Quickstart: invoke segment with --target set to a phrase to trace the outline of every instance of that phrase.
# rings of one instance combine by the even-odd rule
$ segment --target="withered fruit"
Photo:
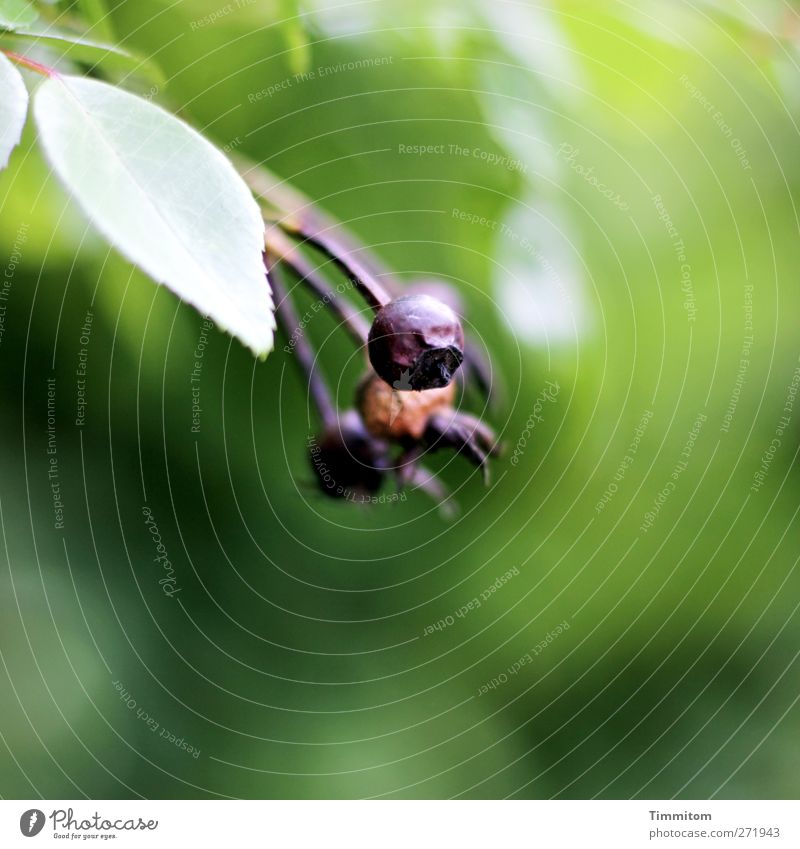
[[[411,441],[421,439],[426,429],[429,418],[436,412],[451,407],[455,397],[455,385],[451,384],[446,386],[422,391],[401,391],[394,389],[371,371],[361,382],[357,395],[357,403],[365,426],[372,435],[379,438],[401,441]]]
[[[348,410],[341,414],[336,424],[325,429],[319,437],[309,441],[309,458],[316,477],[319,489],[325,494],[333,498],[343,498],[375,493],[380,489],[390,462],[388,447],[375,438],[367,431],[356,410]]]
[[[464,359],[464,335],[460,320],[451,308],[438,299],[426,294],[415,294],[400,297],[388,303],[377,312],[368,337],[368,350],[370,362],[378,375],[393,388],[400,391],[420,391],[447,387]]]

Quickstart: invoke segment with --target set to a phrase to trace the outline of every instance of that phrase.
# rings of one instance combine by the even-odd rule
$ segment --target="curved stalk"
[[[275,222],[287,235],[300,239],[325,255],[339,270],[343,272],[364,298],[368,305],[376,312],[391,300],[388,293],[365,266],[351,256],[345,258],[341,255],[342,247],[324,231],[313,231],[298,221],[284,221]]]
[[[290,341],[290,345],[308,381],[309,391],[325,428],[334,427],[338,419],[336,410],[327,385],[320,371],[315,368],[315,354],[310,344],[299,328],[299,319],[282,281],[280,271],[271,252],[267,250],[264,256],[265,265],[272,288],[276,304],[276,315]]]
[[[272,208],[273,224],[292,238],[304,241],[324,254],[348,277],[372,309],[376,311],[392,298],[377,278],[377,274],[366,264],[353,257],[354,252],[365,249],[357,241],[346,235],[331,236],[332,230],[342,230],[333,220],[319,211],[307,197],[287,185],[264,167],[257,165],[240,154],[234,154],[232,158],[246,184],[258,198]],[[372,260],[370,264],[374,266],[376,262]]]
[[[354,341],[360,348],[366,344],[369,329],[369,324],[360,313],[347,299],[342,297],[321,278],[314,265],[305,258],[282,232],[276,231],[267,236],[267,247],[276,259],[292,269],[309,289],[335,312]]]

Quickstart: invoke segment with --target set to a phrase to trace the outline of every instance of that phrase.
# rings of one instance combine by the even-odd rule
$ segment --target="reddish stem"
[[[301,282],[311,289],[314,294],[335,311],[358,346],[366,345],[369,325],[361,315],[347,300],[331,289],[317,273],[316,267],[298,252],[296,248],[281,231],[274,230],[267,235],[266,248],[279,260],[292,269],[299,277]]]
[[[391,300],[385,289],[363,265],[350,253],[346,259],[342,256],[342,246],[325,232],[312,230],[298,223],[282,220],[276,223],[286,234],[301,239],[321,252],[342,272],[343,272],[364,298],[368,305],[376,312]]]
[[[14,62],[33,71],[48,77],[57,77],[58,75],[55,69],[9,50],[3,49],[1,52]]]

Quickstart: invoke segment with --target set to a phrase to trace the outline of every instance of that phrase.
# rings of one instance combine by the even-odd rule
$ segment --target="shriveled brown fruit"
[[[365,426],[372,435],[380,438],[400,441],[419,440],[424,434],[428,420],[433,413],[451,406],[455,397],[455,385],[420,391],[403,391],[395,390],[374,373],[370,372],[362,381],[357,392],[357,402]]]

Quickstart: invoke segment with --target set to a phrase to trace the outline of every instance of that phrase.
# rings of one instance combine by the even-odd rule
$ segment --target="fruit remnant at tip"
[[[400,391],[435,389],[448,386],[464,358],[464,335],[460,320],[454,311],[440,300],[425,294],[401,296],[383,306],[377,313],[368,335],[368,350],[370,361],[377,374],[392,387]]]
[[[309,457],[320,491],[333,498],[346,498],[356,495],[373,494],[380,489],[390,462],[388,447],[372,437],[365,427],[355,409],[343,412],[336,424],[328,428],[316,439],[309,442]]]

